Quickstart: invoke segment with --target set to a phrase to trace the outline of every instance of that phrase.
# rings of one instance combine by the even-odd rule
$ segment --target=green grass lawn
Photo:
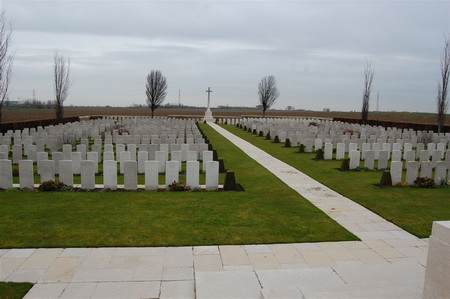
[[[19,299],[24,297],[26,293],[30,290],[33,285],[32,283],[12,283],[0,282],[0,298],[5,299]]]
[[[413,234],[419,237],[428,237],[431,233],[432,221],[450,220],[450,188],[424,189],[390,187],[392,188],[381,188],[377,186],[382,175],[382,171],[350,171],[344,172],[337,170],[341,165],[341,161],[314,161],[315,153],[297,153],[298,148],[286,148],[283,144],[271,142],[234,126],[229,125],[223,127],[231,132],[297,169],[343,195],[364,206]]]
[[[35,192],[9,191],[0,193],[0,248],[44,247],[89,247],[112,246],[166,246],[234,244],[281,243],[348,240],[358,240],[355,236],[343,228],[224,138],[207,125],[200,125],[218,152],[220,158],[224,159],[226,168],[234,170],[239,183],[245,188],[245,192],[56,192]]]

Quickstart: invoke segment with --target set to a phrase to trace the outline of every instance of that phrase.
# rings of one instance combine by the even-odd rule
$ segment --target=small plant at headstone
[[[300,144],[299,147],[298,153],[305,153],[305,145],[304,144]]]
[[[190,189],[190,187],[185,185],[185,183],[181,182],[174,182],[168,186],[169,191],[189,191]]]
[[[278,135],[276,135],[274,139],[273,143],[280,143],[280,141]]]
[[[255,130],[254,128],[252,133],[256,135],[257,133],[256,128]]]
[[[61,189],[68,186],[61,182],[49,181],[44,181],[46,182],[42,182],[38,188],[39,191],[62,191]]]
[[[389,170],[384,170],[380,181],[380,185],[384,187],[388,187],[392,186],[392,179],[391,174]]]
[[[349,171],[350,169],[350,165],[349,161],[350,162],[348,158],[347,159],[343,159],[342,162],[340,169],[342,171]]]
[[[320,125],[316,122],[311,122],[310,121],[309,126],[318,126]]]
[[[261,137],[263,137],[264,136],[263,131],[259,131],[259,132],[258,136]]]
[[[415,181],[414,182],[414,186],[418,188],[435,188],[436,186],[434,180],[428,177],[417,177]]]
[[[352,129],[345,129],[343,132],[344,135],[348,134],[352,135],[354,132]]]
[[[223,190],[226,191],[236,191],[236,183],[234,171],[229,170],[229,171],[226,172],[224,185]]]
[[[315,160],[324,160],[324,154],[323,149],[318,149],[316,152]]]
[[[271,139],[270,134],[270,133],[269,131],[266,135],[266,138],[264,139],[269,140]]]
[[[398,188],[405,187],[409,187],[409,184],[406,182],[398,182],[396,185],[396,187],[400,187]]]
[[[288,147],[289,149],[291,146],[290,139],[288,138],[286,138],[285,142],[284,147]]]
[[[252,132],[251,128],[249,126],[247,131],[250,133]]]

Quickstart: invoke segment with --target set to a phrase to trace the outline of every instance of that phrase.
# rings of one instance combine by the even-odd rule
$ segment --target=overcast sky
[[[13,44],[15,55],[10,100],[32,98],[33,88],[39,101],[53,99],[53,54],[56,49],[71,60],[71,76],[73,83],[66,105],[96,105],[127,106],[133,104],[145,104],[145,86],[147,74],[152,70],[160,70],[167,79],[169,87],[165,103],[177,103],[181,89],[181,104],[206,106],[207,97],[206,88],[212,87],[211,105],[254,106],[258,104],[257,85],[263,76],[274,75],[281,94],[274,108],[283,109],[290,105],[300,109],[321,110],[359,111],[361,107],[365,64],[370,61],[375,72],[369,110],[376,110],[377,94],[380,93],[380,110],[435,112],[435,101],[440,70],[439,66],[445,35],[450,36],[450,0],[442,1],[135,1],[131,0],[109,1],[42,1],[2,0],[2,8],[14,23]]]

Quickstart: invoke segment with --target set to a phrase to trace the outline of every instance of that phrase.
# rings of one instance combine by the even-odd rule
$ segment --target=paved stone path
[[[234,246],[208,246],[153,248],[92,248],[6,249],[0,250],[0,281],[26,281],[36,283],[25,298],[234,298],[421,298],[425,270],[426,254],[428,245],[427,240],[419,239],[350,200],[336,193],[291,167],[214,124],[209,124],[216,130],[351,232],[363,241]]]

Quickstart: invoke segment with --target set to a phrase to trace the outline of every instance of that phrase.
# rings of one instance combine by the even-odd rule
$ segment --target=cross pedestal
[[[212,115],[212,111],[210,109],[210,93],[213,91],[209,89],[211,88],[209,86],[207,91],[206,91],[208,94],[208,98],[207,109],[204,116],[203,121],[208,122],[214,122],[214,119]]]

